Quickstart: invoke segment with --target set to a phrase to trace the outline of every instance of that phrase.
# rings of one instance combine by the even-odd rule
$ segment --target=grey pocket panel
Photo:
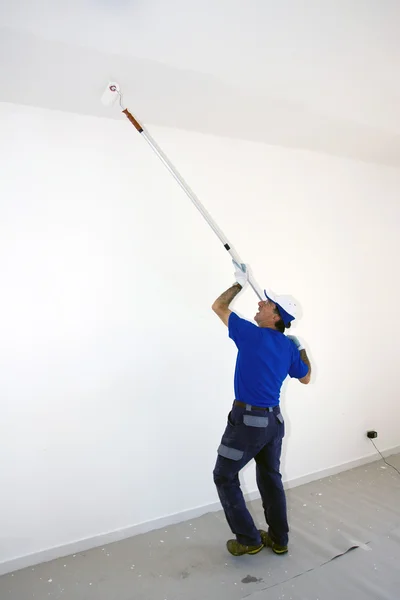
[[[243,421],[245,425],[252,427],[264,428],[268,426],[269,420],[270,419],[266,416],[244,415],[243,417]]]
[[[279,422],[283,424],[284,422],[283,418],[281,413],[277,414],[276,416]]]
[[[239,461],[243,456],[244,455],[244,451],[239,450],[232,448],[229,447],[223,444],[221,444],[218,449],[218,454],[221,456],[235,461]]]

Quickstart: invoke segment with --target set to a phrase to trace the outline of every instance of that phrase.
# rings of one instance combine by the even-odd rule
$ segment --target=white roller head
[[[101,98],[102,104],[106,106],[112,106],[119,97],[120,99],[120,88],[117,82],[109,82]]]

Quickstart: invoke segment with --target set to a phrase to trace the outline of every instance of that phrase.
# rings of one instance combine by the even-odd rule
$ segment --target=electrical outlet
[[[367,432],[367,437],[371,439],[374,439],[378,437],[378,433],[375,431],[371,430]]]

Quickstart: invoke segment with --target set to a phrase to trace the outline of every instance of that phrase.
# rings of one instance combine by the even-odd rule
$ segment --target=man
[[[291,297],[270,295],[258,304],[259,309],[254,318],[257,325],[241,318],[229,309],[230,303],[248,282],[247,266],[235,264],[236,283],[215,301],[212,308],[229,330],[229,336],[236,344],[238,351],[234,381],[235,398],[222,439],[214,472],[214,480],[227,521],[236,538],[227,542],[228,551],[233,555],[256,554],[268,545],[276,554],[285,554],[288,550],[288,530],[286,500],[280,469],[281,446],[284,435],[284,423],[279,406],[281,386],[287,375],[298,379],[302,384],[309,384],[311,372],[309,359],[296,337],[282,334],[296,316],[296,304]],[[238,476],[241,469],[254,457],[256,464],[257,484],[261,495],[266,521],[269,527],[268,532],[257,529],[245,503]]]

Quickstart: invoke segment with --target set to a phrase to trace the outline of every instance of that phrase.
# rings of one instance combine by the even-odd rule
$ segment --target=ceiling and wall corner
[[[333,0],[321,3],[317,0],[294,0],[282,3],[262,0],[233,0],[190,2],[183,0],[120,0],[84,1],[19,0],[0,6],[0,101],[35,106],[108,118],[122,118],[119,111],[103,108],[99,100],[107,81],[113,79],[121,83],[129,109],[145,124],[170,127],[294,148],[300,148],[400,167],[400,46],[399,39],[400,5],[396,0],[370,0],[352,2]]]

